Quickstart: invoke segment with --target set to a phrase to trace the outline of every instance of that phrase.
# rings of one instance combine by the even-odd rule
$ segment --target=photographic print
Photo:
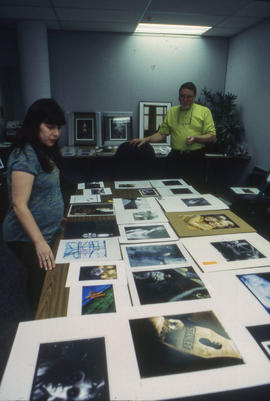
[[[103,112],[103,140],[105,146],[114,145],[119,145],[125,141],[129,141],[132,137],[132,120],[133,112]]]
[[[139,189],[148,188],[152,188],[152,187],[149,181],[115,181],[115,189]]]
[[[158,316],[129,320],[133,340],[140,374],[141,378],[149,378],[180,373],[195,372],[201,370],[215,369],[242,364],[244,363],[242,357],[234,344],[212,311],[185,314]]]
[[[170,196],[174,195],[191,194],[200,194],[191,186],[174,186],[176,187],[171,187],[165,188],[167,187],[162,187],[158,188],[158,193],[159,191],[160,196]]]
[[[211,242],[211,245],[215,247],[222,255],[228,262],[240,260],[247,260],[252,259],[265,258],[265,256],[261,253],[253,246],[249,242],[245,240],[235,240],[233,241]]]
[[[255,232],[255,229],[248,224],[232,212],[228,210],[222,211],[199,211],[192,211],[191,213],[181,212],[171,212],[167,213],[168,220],[178,235],[179,237],[200,236],[216,234],[228,234],[248,232]]]
[[[91,285],[96,284],[106,284],[119,283],[126,284],[127,280],[126,275],[126,269],[123,261],[113,261],[109,260],[111,261],[105,262],[73,262],[69,266],[66,282],[66,287],[83,286]]]
[[[76,121],[76,134],[75,139],[79,141],[80,140],[93,140],[94,138],[94,119],[92,118],[77,118]]]
[[[270,272],[262,272],[264,273],[259,273],[249,274],[237,275],[240,280],[251,292],[259,301],[264,307],[267,311],[269,314],[270,312]]]
[[[84,204],[93,203],[97,203],[101,202],[101,198],[100,195],[71,195],[70,200],[70,204]]]
[[[122,199],[123,208],[126,210],[135,209],[148,209],[150,206],[147,200],[146,200],[142,198],[139,198],[135,199]]]
[[[101,124],[100,123],[100,113],[92,112],[74,112],[73,115],[74,133],[74,137],[70,144],[81,145],[91,145],[95,144],[99,141]]]
[[[137,209],[124,209],[115,203],[114,202],[116,220],[119,225],[124,224],[130,224],[142,222],[143,223],[159,223],[168,222],[167,218],[160,207],[157,203],[150,209],[144,209],[146,210],[140,208],[136,210]],[[149,200],[154,198],[148,198]]]
[[[235,234],[203,236],[199,237],[181,238],[181,241],[202,270],[211,272],[213,271],[248,268],[264,266],[269,266],[270,262],[270,250],[269,243],[265,238],[254,232],[248,233],[239,233]]]
[[[193,211],[214,210],[218,210],[229,209],[229,206],[224,203],[224,202],[213,195],[209,194],[200,195],[196,194],[182,194],[184,195],[163,196],[157,199],[160,204],[166,212],[182,212],[189,211],[187,212]]]
[[[169,102],[139,102],[139,138],[144,138],[150,136],[159,130],[164,118],[172,104]],[[158,143],[159,147],[162,144],[166,144],[170,145],[170,136],[168,135],[164,141]]]
[[[37,401],[65,400],[69,401],[82,400],[94,400],[101,401],[110,399],[107,369],[105,343],[104,338],[96,338],[94,339],[87,339],[46,343],[40,344],[30,399]]]
[[[111,188],[108,188],[102,187],[100,188],[84,189],[83,192],[84,195],[111,195],[112,193]]]
[[[172,179],[154,180],[150,180],[151,185],[155,188],[165,188],[170,187],[189,186],[184,180],[180,178],[181,179]]]
[[[230,187],[230,188],[234,193],[239,194],[252,194],[256,195],[259,194],[260,190],[258,188],[252,187]]]
[[[154,270],[150,270],[134,272],[132,274],[139,300],[140,305],[159,303],[184,301],[185,300],[198,300],[208,298],[210,298],[208,291],[200,278],[191,266],[181,267],[172,269]],[[136,303],[136,299],[134,299],[134,303]]]
[[[159,195],[155,189],[151,188],[147,189],[143,189],[139,190],[141,196],[159,196]]]
[[[178,239],[175,233],[172,229],[169,224],[164,223],[160,224],[156,223],[151,225],[147,224],[135,225],[136,224],[128,225],[119,225],[120,236],[120,240],[119,238],[120,243],[137,242],[148,242],[161,241],[176,240]]]
[[[186,254],[184,257],[184,250],[180,248],[178,243],[162,243],[160,244],[134,245],[130,246],[129,245],[121,247],[126,252],[126,256],[128,261],[131,268],[137,268],[149,266],[172,265],[182,265],[187,263]]]
[[[161,211],[160,205],[154,197],[149,197],[146,199],[142,197],[138,197],[140,198],[114,198],[113,201],[114,207],[116,212],[123,212],[133,210],[148,210],[157,209]]]
[[[82,301],[81,314],[84,315],[88,314],[105,313],[109,313],[116,312],[113,287],[112,285],[95,285],[93,286],[82,286]]]
[[[102,181],[89,181],[91,182],[80,183],[79,182],[77,187],[79,191],[80,190],[83,189],[104,188],[104,182]]]
[[[118,239],[114,237],[115,238],[103,239],[94,239],[90,240],[86,239],[68,240],[60,240],[59,246],[57,252],[56,263],[68,263],[81,260],[90,259],[88,260],[117,259],[121,259],[121,256]]]
[[[250,326],[246,328],[258,344],[262,350],[269,360],[270,360],[270,324],[261,324],[263,325]]]
[[[90,238],[106,238],[118,236],[120,235],[119,231],[118,226],[115,219],[113,220],[105,220],[77,221],[67,222],[64,229],[64,239],[69,239]]]
[[[107,203],[102,203],[80,204],[72,204],[69,209],[68,215],[66,216],[70,217],[74,217],[101,216],[110,216],[114,215],[113,203],[105,202]]]

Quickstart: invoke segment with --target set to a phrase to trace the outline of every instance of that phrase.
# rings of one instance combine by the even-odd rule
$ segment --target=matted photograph
[[[71,204],[71,205],[68,212],[67,217],[77,217],[98,216],[110,216],[114,215],[114,211],[113,204],[108,202],[104,203],[99,202],[101,203],[80,204],[74,203],[76,204]]]
[[[70,199],[70,203],[73,204],[81,204],[96,203],[101,202],[101,198],[100,195],[71,195]]]
[[[136,390],[135,380],[128,380],[130,377],[126,354],[118,351],[121,346],[127,347],[125,341],[128,324],[116,313],[107,314],[105,320],[103,314],[74,317],[55,318],[24,322],[19,324],[1,384],[0,395],[0,400],[21,400],[56,401],[94,400],[98,401],[111,400],[124,400],[131,399]]]
[[[160,206],[156,199],[154,197],[150,197],[146,199],[144,198],[114,198],[113,201],[114,206],[115,210],[121,212],[119,211],[138,210],[146,210],[157,209],[161,210]]]
[[[211,194],[198,195],[198,194],[186,194],[182,195],[166,196],[158,198],[158,201],[166,212],[183,212],[187,211],[189,212],[193,211],[210,210],[218,210],[229,209],[229,206],[223,202],[223,201]]]
[[[168,267],[178,267],[187,266],[190,262],[192,265],[191,259],[189,255],[185,249],[179,241],[176,242],[166,243],[132,244],[134,245],[122,245],[121,248],[123,253],[124,259],[132,269],[139,269],[147,267],[161,267],[159,266]]]
[[[114,237],[115,238],[103,239],[94,239],[60,240],[59,246],[57,252],[56,259],[56,263],[69,263],[82,260],[109,260],[107,259],[117,260],[122,259],[119,244],[118,238]]]
[[[87,189],[83,189],[83,194],[86,195],[111,195],[112,193],[111,188],[107,187],[103,187],[99,188],[95,188]]]
[[[144,209],[122,211],[115,209],[115,214],[117,222],[119,225],[124,224],[128,224],[151,223],[159,223],[168,222],[167,218],[163,212],[161,208],[157,207],[153,209],[142,210]]]
[[[176,186],[174,187],[159,187],[158,189],[159,195],[163,197],[164,196],[182,195],[185,194],[199,194],[199,192],[191,186]]]
[[[258,344],[259,346],[270,361],[270,324],[263,324],[262,325],[250,326],[246,328]]]
[[[230,188],[234,193],[243,195],[247,194],[248,196],[249,194],[258,195],[260,191],[258,188],[254,187],[230,187]]]
[[[96,284],[118,283],[122,284],[126,284],[127,280],[126,275],[126,269],[124,261],[113,261],[101,262],[98,263],[94,262],[72,262],[69,266],[66,282],[66,287],[80,286],[84,286]]]
[[[74,130],[74,141],[73,141],[75,145],[90,145],[97,144],[98,140],[98,136],[100,136],[100,113],[92,112],[73,112]]]
[[[163,188],[174,187],[176,188],[180,186],[190,186],[181,178],[177,179],[166,179],[154,180],[150,180],[151,185],[155,188]]]
[[[106,238],[117,237],[120,235],[118,226],[114,217],[110,219],[102,220],[80,221],[68,221],[65,225],[64,230],[64,234],[63,239],[68,239],[91,238]]]
[[[168,111],[172,104],[171,102],[145,102],[141,101],[139,104],[139,138],[144,138],[150,136],[158,131]],[[167,135],[165,140],[158,143],[154,143],[154,145],[163,145],[165,144],[170,145],[170,135]]]
[[[223,211],[193,211],[192,213],[182,212],[170,212],[166,214],[170,223],[180,238],[182,237],[201,236],[217,234],[229,234],[249,232],[255,232],[255,229],[239,217],[229,210],[225,210]]]
[[[133,112],[103,112],[103,141],[105,146],[114,145],[119,145],[124,142],[132,139],[132,122]]]
[[[30,399],[38,401],[51,400],[85,400],[89,399],[96,400],[110,400],[106,358],[105,339],[103,338],[74,340],[40,344]]]
[[[140,195],[145,197],[149,196],[152,197],[159,196],[158,192],[153,188],[149,188],[147,189],[143,189],[139,190]]]
[[[264,266],[268,266],[270,263],[270,249],[268,241],[257,233],[241,233],[239,234],[230,234],[226,235],[210,236],[187,238],[182,238],[181,241],[203,271],[208,272],[222,270],[239,269]]]
[[[263,272],[261,273],[257,273],[238,275],[238,277],[240,280],[251,292],[259,301],[267,311],[269,314],[270,312],[270,272]]]
[[[172,240],[177,240],[178,238],[174,231],[168,223],[156,223],[154,224],[142,224],[138,225],[134,224],[126,225],[119,225],[120,236],[119,241],[121,243],[156,242]]]
[[[129,280],[131,294],[134,305],[143,305],[160,303],[175,302],[190,300],[200,300],[210,298],[209,293],[202,280],[191,266],[185,266],[185,267],[161,269],[157,270],[147,270],[132,272],[132,279]]]
[[[237,365],[245,364],[236,346],[212,311],[205,312],[171,315],[158,315],[146,318],[133,319],[129,321],[138,365],[141,378],[147,378],[164,376],[203,370],[216,369]]]
[[[91,189],[100,188],[104,188],[104,182],[102,181],[89,181],[91,182],[79,183],[78,182],[77,188],[78,190],[85,189]]]
[[[69,296],[67,312],[67,316],[81,316],[101,314],[107,315],[114,314],[124,308],[131,306],[127,285],[122,285],[113,283],[109,284],[100,283],[100,284],[69,287]]]
[[[152,188],[150,181],[144,180],[146,181],[143,180],[139,181],[116,181],[114,182],[115,186],[115,189],[139,189],[148,188]]]

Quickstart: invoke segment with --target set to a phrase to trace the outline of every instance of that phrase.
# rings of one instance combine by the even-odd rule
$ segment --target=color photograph
[[[215,369],[242,364],[244,363],[242,357],[234,344],[212,311],[194,313],[164,316],[158,316],[129,320],[140,374],[141,378],[149,378],[158,376],[169,375],[180,373],[195,372],[201,370]]]
[[[68,401],[89,400],[104,401],[110,399],[106,359],[105,342],[104,338],[96,338],[94,339],[87,339],[47,343],[40,344],[30,399],[34,401],[43,401],[64,400]]]
[[[176,302],[186,300],[198,300],[211,297],[210,296],[202,281],[191,266],[172,269],[151,270],[132,273],[140,302],[140,305],[169,302]]]
[[[151,244],[143,246],[127,246],[126,250],[128,257],[130,266],[132,267],[153,266],[174,264],[186,262],[186,260],[184,256],[177,245],[178,244],[167,244],[149,245]]]
[[[96,286],[82,286],[82,303],[81,314],[84,315],[102,313],[109,313],[116,312],[113,287],[112,285],[100,285]]]
[[[246,328],[258,344],[269,360],[270,360],[270,324],[264,324],[262,325],[250,326]]]
[[[263,273],[262,273],[238,275],[238,277],[241,281],[261,303],[267,311],[269,314],[270,312],[270,272],[265,272]]]
[[[116,265],[97,265],[93,266],[81,266],[80,268],[79,277],[79,281],[96,280],[113,280],[117,279],[117,272]]]
[[[234,222],[230,218],[224,214],[196,214],[192,215],[188,214],[190,215],[185,215],[181,216],[183,221],[190,230],[201,230],[205,231],[212,230],[218,230],[228,228],[238,228],[239,226]]]

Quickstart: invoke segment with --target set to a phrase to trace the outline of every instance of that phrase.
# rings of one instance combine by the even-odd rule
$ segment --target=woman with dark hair
[[[15,139],[8,161],[7,182],[9,194],[10,205],[3,223],[3,237],[8,246],[29,270],[29,289],[33,306],[36,310],[46,270],[51,270],[55,267],[54,256],[51,249],[54,238],[60,228],[64,212],[64,203],[60,187],[59,172],[61,155],[57,143],[61,133],[61,127],[66,123],[64,112],[53,99],[39,99],[30,106],[22,126]]]

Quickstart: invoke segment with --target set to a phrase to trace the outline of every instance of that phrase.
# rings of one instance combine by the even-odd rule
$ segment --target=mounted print
[[[144,138],[150,136],[159,130],[164,118],[172,104],[171,102],[139,102],[139,138]],[[155,145],[159,145],[163,144],[170,145],[170,135],[168,135],[164,141],[165,142],[153,143]]]
[[[80,145],[84,146],[91,145],[96,145],[100,146],[101,138],[101,112],[73,112],[73,145]]]
[[[105,146],[113,145],[117,146],[124,142],[129,141],[132,137],[132,120],[133,112],[103,112],[103,142]]]

